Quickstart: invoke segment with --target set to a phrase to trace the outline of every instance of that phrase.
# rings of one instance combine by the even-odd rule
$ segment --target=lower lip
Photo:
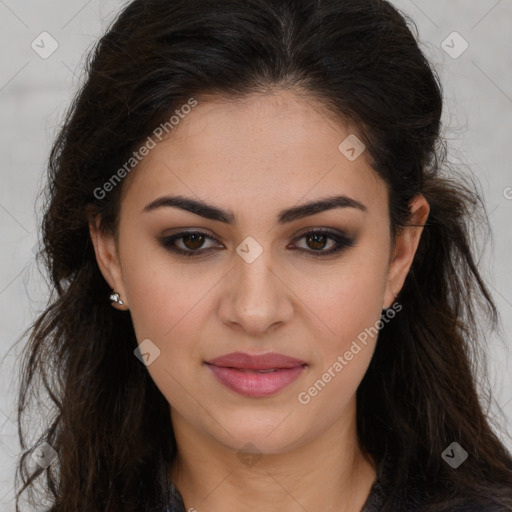
[[[215,377],[224,385],[230,389],[240,394],[251,397],[260,397],[272,395],[283,389],[297,379],[305,369],[305,365],[284,369],[280,369],[273,372],[263,373],[250,373],[232,368],[220,367],[206,363],[208,367]]]

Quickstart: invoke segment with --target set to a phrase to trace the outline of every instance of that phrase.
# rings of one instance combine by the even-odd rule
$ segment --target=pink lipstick
[[[218,381],[230,389],[245,396],[256,397],[268,396],[276,393],[290,384],[300,376],[307,366],[305,361],[276,353],[268,353],[260,355],[252,355],[240,352],[236,352],[221,356],[206,362],[209,369]]]

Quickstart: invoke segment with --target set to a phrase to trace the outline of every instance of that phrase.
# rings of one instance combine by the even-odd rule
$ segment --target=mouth
[[[257,356],[241,353],[232,353],[205,363],[208,368],[218,382],[232,391],[248,397],[263,397],[273,395],[285,388],[301,376],[308,366],[305,361],[275,353],[264,354]]]
[[[254,369],[256,370],[251,369],[237,368],[233,368],[231,369],[242,371],[240,372],[249,373],[269,373],[282,370],[286,368],[281,368],[261,369]]]

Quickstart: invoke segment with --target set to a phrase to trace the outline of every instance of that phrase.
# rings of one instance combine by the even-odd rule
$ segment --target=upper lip
[[[259,355],[252,355],[247,353],[237,352],[226,354],[206,362],[209,364],[220,367],[228,367],[244,369],[261,370],[280,368],[290,368],[305,365],[305,361],[278,353],[273,352]]]

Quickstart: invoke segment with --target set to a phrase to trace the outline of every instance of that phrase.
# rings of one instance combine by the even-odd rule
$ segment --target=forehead
[[[387,200],[384,184],[369,164],[368,155],[364,152],[356,160],[350,161],[339,148],[340,143],[356,134],[356,130],[335,116],[316,100],[288,91],[278,91],[273,93],[254,95],[235,100],[216,97],[202,98],[188,114],[182,114],[178,123],[166,138],[157,144],[130,175],[125,200],[139,208],[159,195],[177,193],[212,200],[236,211],[240,206],[269,203],[289,206],[300,201],[337,193],[346,194],[367,205],[378,204],[379,196],[384,205]]]

